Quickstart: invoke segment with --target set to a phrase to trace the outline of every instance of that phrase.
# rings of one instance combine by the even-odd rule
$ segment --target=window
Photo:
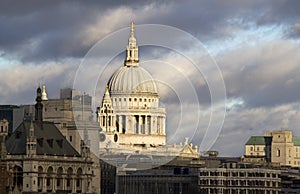
[[[250,150],[251,151],[253,151],[253,147],[251,145]]]
[[[280,157],[280,149],[277,149],[277,157]]]
[[[69,137],[70,142],[72,142],[72,136]]]

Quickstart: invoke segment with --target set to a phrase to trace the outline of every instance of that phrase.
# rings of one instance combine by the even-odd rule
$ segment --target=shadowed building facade
[[[43,121],[43,114],[42,93],[40,88],[38,87],[35,108],[35,120],[24,120],[10,137],[6,141],[7,158],[6,156],[7,165],[12,169],[12,183],[8,185],[7,190],[11,193],[94,193],[96,189],[92,188],[93,174],[92,162],[89,148],[83,142],[81,145],[81,151],[79,152],[68,142],[57,127],[51,122]]]

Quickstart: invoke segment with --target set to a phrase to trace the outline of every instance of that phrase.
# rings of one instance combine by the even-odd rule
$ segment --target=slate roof
[[[33,121],[32,120],[34,128],[34,135],[37,140],[37,155],[46,155],[69,156],[73,156],[80,157],[80,155],[65,138],[56,126],[51,122],[43,122],[41,123]],[[6,141],[7,153],[14,155],[26,155],[26,143],[29,130],[31,125],[31,121],[23,121],[13,133]]]
[[[247,141],[246,145],[271,145],[272,139],[272,137],[258,136],[251,136],[249,140]]]

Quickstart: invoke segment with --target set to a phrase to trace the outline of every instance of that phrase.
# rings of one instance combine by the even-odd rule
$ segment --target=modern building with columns
[[[113,73],[107,84],[101,107],[98,107],[97,112],[97,116],[100,126],[105,132],[107,137],[113,142],[120,146],[134,146],[135,148],[142,147],[155,147],[167,144],[166,143],[166,112],[164,108],[159,106],[159,96],[156,84],[151,75],[143,68],[139,64],[138,49],[137,42],[134,36],[134,24],[132,23],[130,36],[128,40],[128,44],[126,48],[126,57],[123,66]]]

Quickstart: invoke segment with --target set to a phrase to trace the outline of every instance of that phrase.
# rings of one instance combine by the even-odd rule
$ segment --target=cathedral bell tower
[[[106,86],[106,90],[102,101],[102,106],[100,107],[98,107],[97,114],[98,122],[100,123],[100,127],[101,127],[103,131],[105,131],[107,135],[109,135],[113,134],[116,130],[116,118],[113,107],[112,106],[112,101],[109,92],[108,86]]]

